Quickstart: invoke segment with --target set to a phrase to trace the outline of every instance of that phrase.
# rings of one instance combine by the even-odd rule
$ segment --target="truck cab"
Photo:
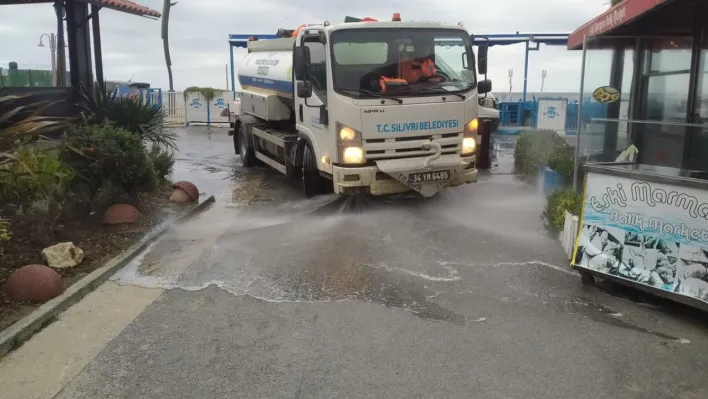
[[[434,195],[444,188],[477,181],[475,158],[477,143],[479,93],[491,92],[491,82],[477,79],[477,67],[486,74],[486,48],[480,51],[480,60],[475,59],[469,33],[461,26],[393,21],[389,22],[376,21],[304,26],[293,35],[281,43],[249,42],[249,51],[260,53],[259,59],[245,60],[245,64],[278,65],[289,45],[292,50],[291,97],[281,93],[279,102],[284,106],[272,106],[268,116],[256,111],[260,103],[266,102],[268,94],[251,89],[250,76],[240,80],[245,89],[239,96],[241,115],[234,116],[235,140],[246,144],[239,150],[246,159],[257,151],[257,158],[283,172],[301,175],[306,194],[329,191],[344,195],[360,193],[384,195],[415,191],[426,197]]]

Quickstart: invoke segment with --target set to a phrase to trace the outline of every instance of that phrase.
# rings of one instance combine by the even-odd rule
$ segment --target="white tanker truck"
[[[480,46],[476,69],[471,37],[461,25],[401,22],[395,15],[392,22],[367,21],[302,26],[295,31],[278,30],[279,39],[263,40],[253,37],[248,41],[248,53],[238,68],[238,78],[243,91],[237,93],[237,107],[231,111],[230,119],[235,148],[247,168],[260,161],[287,175],[301,177],[306,197],[332,191],[341,195],[357,194],[386,195],[415,190],[425,197],[433,196],[443,188],[477,181],[475,162],[478,122],[478,93],[491,92],[491,81],[477,79],[477,71],[486,75],[487,46]],[[431,73],[428,65],[420,61],[422,55],[435,62]]]

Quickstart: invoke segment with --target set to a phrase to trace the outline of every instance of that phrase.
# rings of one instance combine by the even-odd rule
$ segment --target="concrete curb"
[[[215,197],[211,196],[180,217],[163,223],[132,246],[71,286],[60,295],[47,302],[28,315],[0,333],[0,359],[5,355],[40,330],[62,312],[83,298],[144,250],[147,246],[165,233],[170,227],[188,220],[207,209],[215,203]]]

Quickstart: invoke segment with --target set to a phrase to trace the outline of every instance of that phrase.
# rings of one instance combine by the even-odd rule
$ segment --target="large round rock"
[[[62,294],[64,288],[60,277],[58,273],[47,266],[34,264],[21,267],[12,273],[5,285],[5,289],[10,297],[16,300],[26,301],[43,302]]]
[[[173,188],[183,190],[189,197],[192,202],[198,201],[199,197],[199,191],[196,186],[192,183],[187,181],[181,181],[173,184]],[[182,202],[181,200],[177,202]]]
[[[179,188],[175,188],[169,198],[170,201],[180,203],[189,203],[193,202],[192,198],[183,189]]]
[[[113,204],[103,213],[102,223],[107,224],[114,224],[137,223],[140,216],[138,209],[129,204]]]

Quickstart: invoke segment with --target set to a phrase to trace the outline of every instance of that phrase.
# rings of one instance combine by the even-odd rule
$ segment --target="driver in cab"
[[[380,79],[381,92],[386,92],[388,88],[392,88],[404,86],[417,83],[421,81],[435,81],[437,72],[435,66],[435,59],[433,45],[419,45],[421,46],[408,45],[401,52],[397,67],[397,77],[393,78],[384,76]]]
[[[418,82],[422,79],[428,79],[436,75],[435,60],[434,52],[431,45],[426,46],[416,46],[411,54],[409,59],[401,60],[399,63],[399,76],[403,78],[408,84],[413,84]]]

